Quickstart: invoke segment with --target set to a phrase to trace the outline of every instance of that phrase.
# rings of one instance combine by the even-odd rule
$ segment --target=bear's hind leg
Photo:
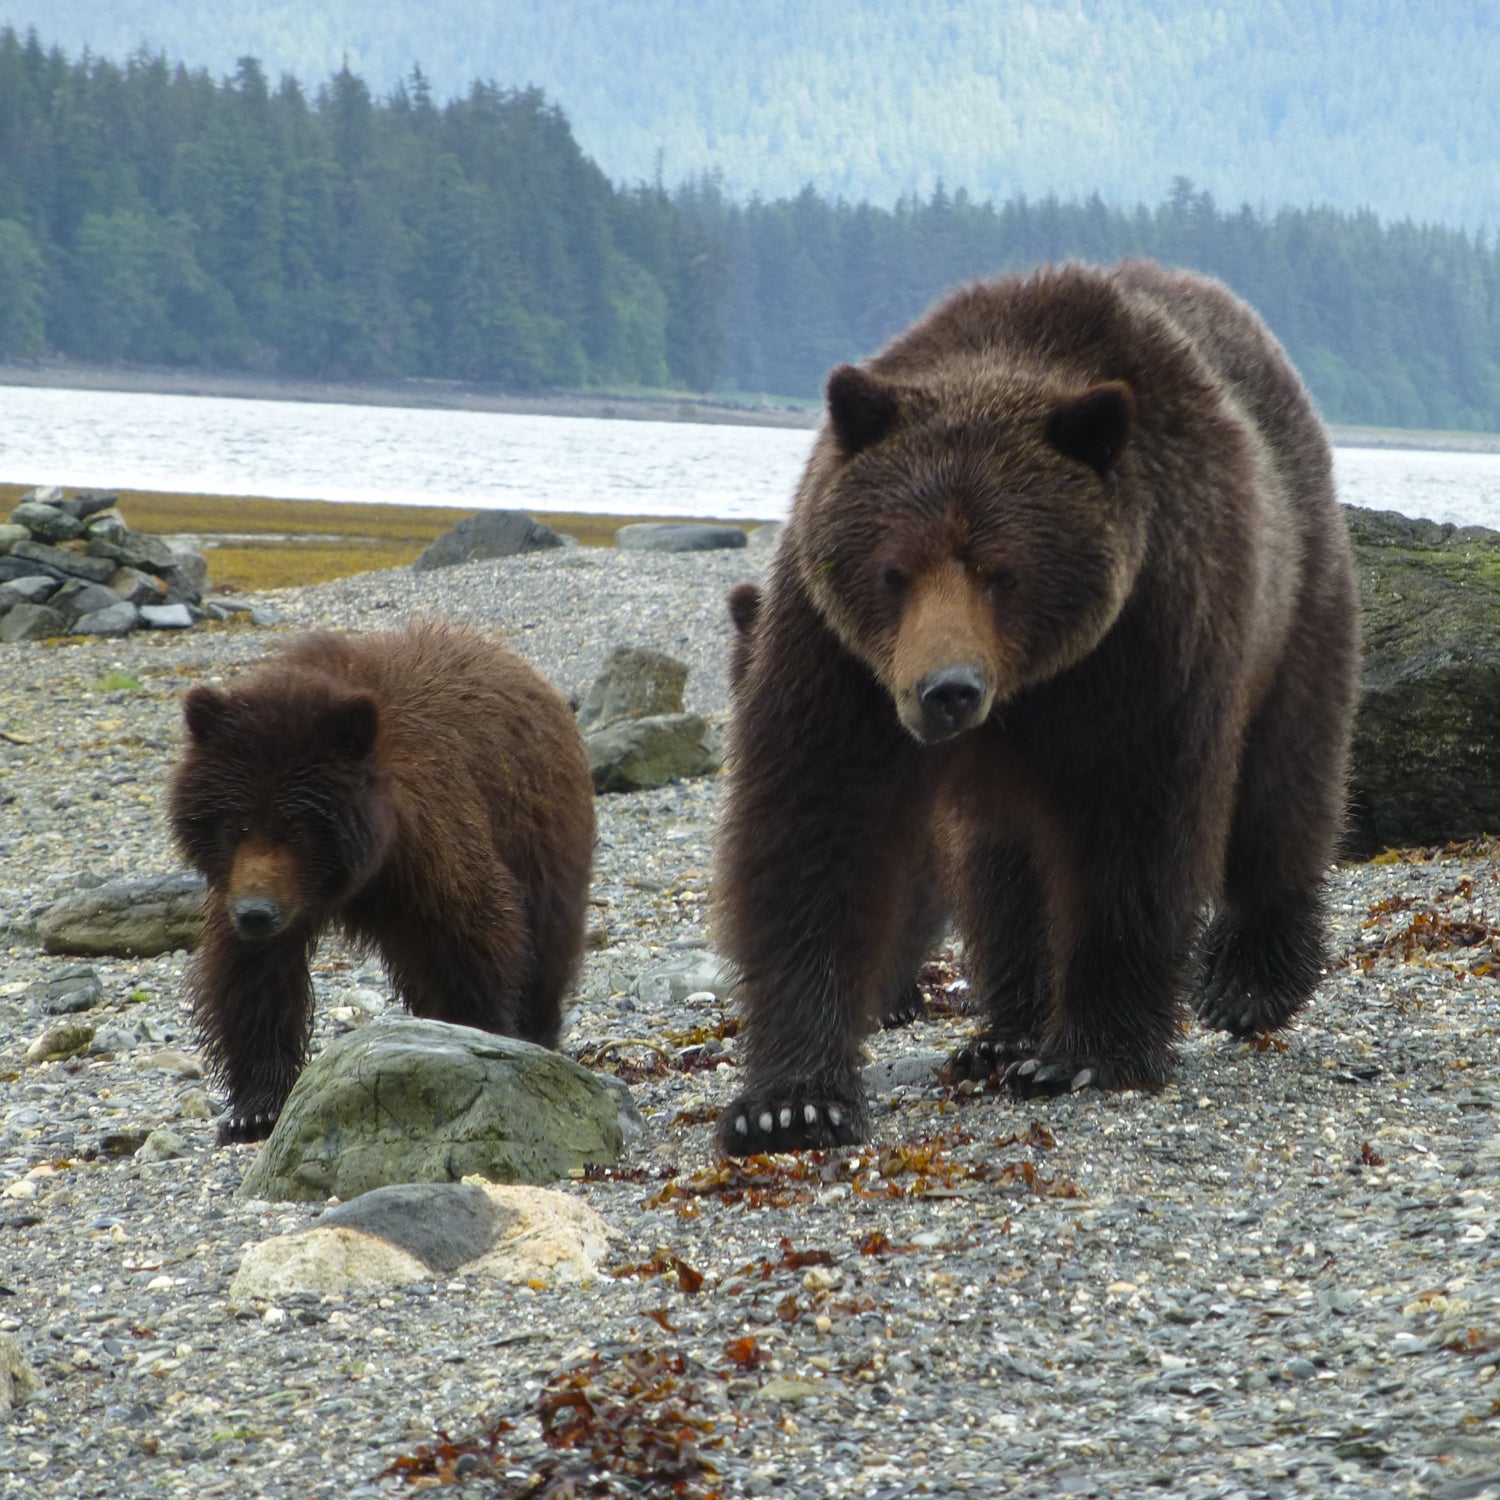
[[[1048,1003],[1047,974],[1043,936],[1043,911],[1033,866],[1020,840],[977,841],[966,853],[959,875],[960,888],[955,902],[977,1007],[988,1020],[985,1028],[956,1051],[948,1066],[955,1078],[982,1081],[1035,1054]]]
[[[942,940],[948,923],[948,905],[939,870],[939,858],[930,848],[924,858],[908,872],[910,908],[903,925],[903,936],[899,953],[891,967],[891,980],[882,999],[879,1021],[881,1029],[895,1029],[908,1025],[925,1015],[926,1001],[916,977],[928,956]]]
[[[228,1110],[218,1124],[217,1145],[257,1141],[268,1137],[305,1060],[311,1029],[313,997],[309,969],[313,935],[289,935],[269,944],[246,943],[233,935],[227,915],[211,904],[207,924],[188,976],[188,991],[210,1068],[228,1094]]]
[[[1226,859],[1224,897],[1204,936],[1199,1014],[1202,1024],[1243,1038],[1282,1028],[1306,1005],[1318,983],[1326,957],[1324,886],[1345,813],[1344,774],[1352,683],[1353,630],[1347,619],[1339,631],[1337,613],[1318,626],[1320,633],[1308,661],[1328,671],[1327,683],[1290,673],[1262,709],[1247,738]]]

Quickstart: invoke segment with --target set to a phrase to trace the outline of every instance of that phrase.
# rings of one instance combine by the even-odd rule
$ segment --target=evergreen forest
[[[248,56],[221,80],[143,49],[121,62],[44,47],[34,33],[0,32],[0,357],[62,356],[85,361],[227,368],[319,378],[423,377],[490,383],[509,390],[657,388],[815,398],[830,365],[872,352],[944,290],[971,277],[1072,256],[1102,263],[1133,253],[1214,273],[1253,303],[1284,342],[1331,421],[1500,431],[1500,250],[1484,234],[1325,208],[1231,209],[1180,177],[1160,204],[1129,209],[1051,197],[983,201],[939,184],[887,207],[818,195],[737,200],[711,175],[669,189],[661,181],[615,184],[581,151],[563,113],[538,90],[480,83],[442,104],[418,68],[381,98],[346,66],[311,93],[287,75],[274,86]]]

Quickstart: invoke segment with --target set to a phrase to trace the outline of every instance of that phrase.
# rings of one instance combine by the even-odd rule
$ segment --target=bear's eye
[[[898,592],[904,589],[908,582],[907,574],[900,568],[893,564],[888,564],[882,569],[881,580],[886,588],[894,592]]]
[[[993,595],[998,596],[1010,593],[1016,587],[1017,577],[1012,571],[1002,568],[989,570],[983,577],[985,587]]]

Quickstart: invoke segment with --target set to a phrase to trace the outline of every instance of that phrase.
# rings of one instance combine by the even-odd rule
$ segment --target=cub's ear
[[[1063,401],[1051,414],[1046,429],[1048,439],[1059,452],[1087,465],[1103,478],[1113,468],[1126,444],[1134,415],[1135,401],[1130,387],[1121,380],[1095,385],[1081,394]]]
[[[894,424],[898,413],[898,395],[896,389],[860,368],[846,364],[836,367],[828,377],[826,388],[828,408],[834,431],[841,449],[846,457],[851,457],[887,434]]]
[[[746,635],[751,631],[759,613],[761,602],[761,590],[758,584],[746,582],[731,587],[727,596],[728,613],[735,628],[739,634]]]
[[[193,741],[201,743],[210,739],[219,728],[226,723],[230,715],[231,705],[227,696],[206,686],[199,686],[192,689],[183,700],[183,714],[189,736]]]
[[[348,698],[337,704],[329,711],[328,728],[334,747],[350,759],[361,759],[368,756],[374,745],[379,723],[379,709],[374,699],[366,694]]]

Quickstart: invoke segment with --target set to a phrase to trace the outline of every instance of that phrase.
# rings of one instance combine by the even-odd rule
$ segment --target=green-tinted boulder
[[[346,1200],[377,1187],[406,1182],[450,1182],[476,1175],[493,1182],[543,1184],[564,1178],[575,1168],[615,1161],[623,1141],[615,1099],[593,1074],[569,1058],[535,1045],[471,1028],[397,1014],[381,1018],[331,1044],[303,1070],[272,1133],[245,1176],[242,1196],[310,1200],[335,1195]]]
[[[1364,648],[1360,703],[1353,748],[1350,853],[1367,854],[1388,846],[1432,844],[1500,832],[1500,533],[1478,527],[1458,527],[1346,507],[1362,599]]]
[[[630,792],[664,786],[672,781],[717,772],[723,761],[717,737],[706,721],[697,715],[682,713],[619,721],[584,737],[595,789],[599,792]]]

